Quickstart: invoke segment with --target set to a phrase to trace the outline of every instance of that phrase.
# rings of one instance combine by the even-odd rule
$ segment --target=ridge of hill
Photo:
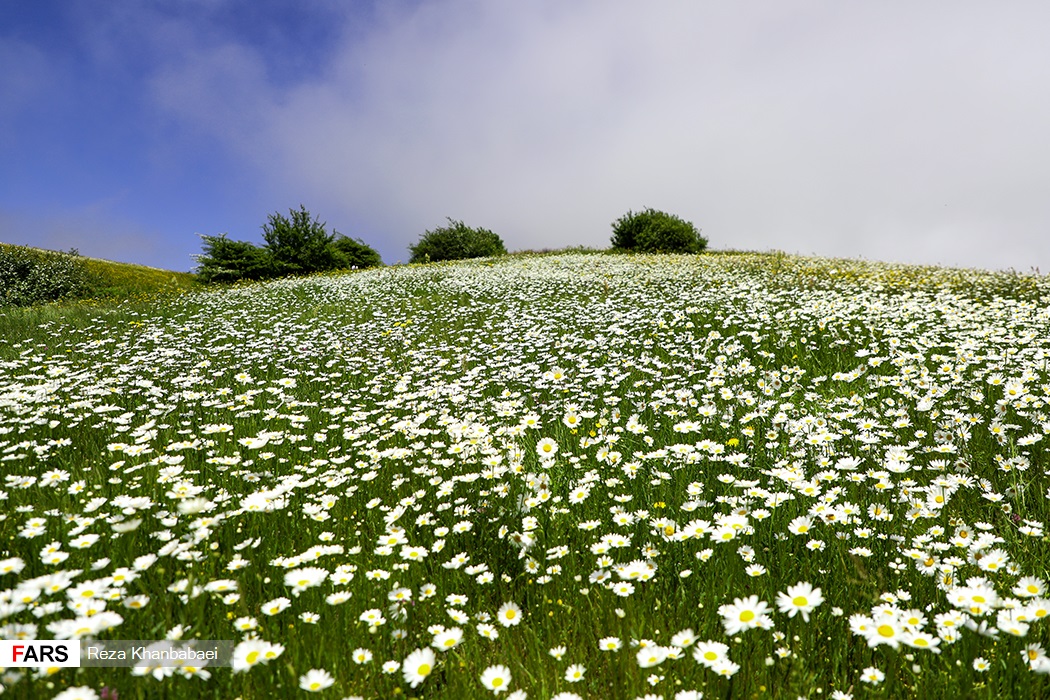
[[[83,278],[83,283],[76,286],[79,290],[76,294],[63,298],[62,301],[82,301],[88,299],[118,299],[139,298],[160,293],[187,291],[197,285],[196,276],[192,273],[172,271],[130,263],[119,262],[84,256],[74,251],[67,252],[50,250],[27,246],[0,243],[0,262],[18,255],[21,268],[26,271],[29,266],[47,261],[64,263],[63,269],[71,267]],[[0,306],[5,296],[3,286],[13,281],[0,278]]]

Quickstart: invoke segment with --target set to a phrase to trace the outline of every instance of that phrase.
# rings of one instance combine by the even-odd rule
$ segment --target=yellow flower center
[[[427,676],[431,671],[431,666],[428,664],[421,664],[417,670],[417,674],[421,676]]]
[[[893,627],[889,625],[882,625],[877,628],[878,635],[888,638],[893,637],[895,633],[895,631]]]
[[[740,614],[739,619],[744,622],[748,622],[755,618],[754,612],[750,610],[745,610]]]
[[[792,599],[792,604],[798,607],[803,607],[807,605],[808,601],[806,597],[802,596],[798,596]]]

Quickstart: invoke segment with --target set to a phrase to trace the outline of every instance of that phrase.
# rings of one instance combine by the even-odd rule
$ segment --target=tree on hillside
[[[335,239],[331,245],[336,264],[335,269],[362,269],[372,267],[382,266],[382,260],[379,253],[359,239],[347,237],[335,231]]]
[[[272,277],[274,273],[273,262],[269,250],[254,245],[248,242],[228,239],[225,233],[217,236],[201,235],[204,253],[194,256],[198,264],[197,273],[201,281],[206,283],[219,282],[234,282],[242,280],[258,280]]]
[[[700,233],[693,223],[684,220],[677,216],[647,207],[643,212],[635,213],[630,211],[613,223],[612,245],[614,249],[650,253],[697,253],[705,250],[708,242]]]
[[[289,275],[301,275],[330,270],[373,267],[383,265],[379,254],[361,240],[349,238],[334,231],[329,234],[324,223],[315,218],[301,205],[299,210],[290,210],[288,217],[275,213],[269,216],[268,223],[263,226],[265,245],[260,247],[248,242],[230,240],[223,234],[216,236],[201,235],[205,248],[202,254],[196,255],[200,280],[206,283],[265,279]]]
[[[270,215],[268,223],[263,226],[263,236],[273,261],[275,273],[279,276],[307,274],[336,268],[336,257],[331,246],[335,239],[334,235],[327,232],[325,223],[313,217],[301,204],[299,210],[290,210],[290,218],[277,213]]]
[[[488,229],[467,227],[463,222],[448,218],[448,226],[440,227],[425,232],[416,243],[409,246],[411,263],[432,262],[494,256],[506,254],[506,248],[500,236]]]

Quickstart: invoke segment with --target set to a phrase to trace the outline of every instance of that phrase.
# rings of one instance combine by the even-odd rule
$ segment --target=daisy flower
[[[740,670],[740,665],[727,659],[724,659],[711,665],[711,670],[717,674],[724,677],[730,677]]]
[[[268,642],[258,639],[249,639],[238,644],[234,649],[231,665],[234,673],[246,671],[258,664],[267,662],[272,658],[278,657],[284,648],[279,645],[273,645]]]
[[[301,592],[307,589],[321,584],[330,576],[327,570],[315,567],[308,567],[290,571],[285,574],[284,579],[284,584],[292,588],[292,595],[299,596]]]
[[[546,437],[537,442],[536,451],[541,460],[547,460],[552,459],[558,450],[558,444],[553,438]]]
[[[99,696],[92,688],[85,686],[80,686],[76,687],[70,687],[54,696],[53,700],[99,700]]]
[[[655,645],[639,649],[636,655],[637,662],[640,668],[648,668],[656,666],[663,662],[667,657],[667,649],[661,646]]]
[[[304,690],[311,692],[319,692],[333,685],[335,681],[331,674],[323,669],[312,669],[300,677],[299,687]]]
[[[1012,590],[1013,593],[1019,597],[1035,597],[1043,595],[1046,591],[1046,584],[1040,578],[1029,576],[1020,578]]]
[[[921,631],[905,633],[902,637],[902,642],[910,647],[924,649],[936,653],[940,653],[939,646],[942,639]]]
[[[572,683],[578,682],[582,680],[586,671],[586,668],[580,664],[571,664],[566,670],[564,676],[565,680]]]
[[[875,667],[868,667],[863,670],[861,677],[861,681],[874,685],[881,683],[885,679],[885,675],[882,671]]]
[[[692,629],[686,629],[679,632],[672,637],[670,643],[673,646],[684,649],[685,648],[692,645],[696,640],[695,635]]]
[[[501,625],[505,627],[509,627],[519,624],[522,616],[522,612],[519,606],[513,602],[507,602],[500,607],[497,613],[497,617]]]
[[[787,592],[777,593],[777,603],[779,611],[793,618],[797,614],[801,614],[804,620],[808,622],[810,613],[824,601],[820,588],[814,588],[808,582],[800,582],[787,588]]]
[[[727,655],[729,648],[726,644],[715,641],[698,642],[694,648],[693,655],[694,659],[699,663],[709,668],[713,668],[718,663],[728,659]]]
[[[459,645],[462,640],[463,634],[462,629],[455,627],[450,629],[441,631],[434,635],[432,642],[432,646],[442,651],[447,651]]]
[[[723,605],[719,607],[718,612],[723,618],[723,623],[727,635],[732,636],[744,631],[757,627],[763,627],[772,626],[767,614],[769,610],[768,604],[759,600],[757,594],[744,599],[735,599],[732,605]]]
[[[436,658],[433,651],[428,648],[422,648],[414,651],[405,658],[402,664],[402,671],[405,682],[409,684],[411,688],[415,688],[422,684],[426,678],[431,673],[436,662]]]
[[[509,685],[511,681],[511,675],[509,670],[506,666],[500,665],[495,665],[487,668],[482,674],[480,679],[483,686],[495,694],[507,691]]]
[[[288,608],[291,602],[290,600],[284,597],[280,597],[263,604],[261,608],[262,612],[268,616],[272,616],[277,614]]]

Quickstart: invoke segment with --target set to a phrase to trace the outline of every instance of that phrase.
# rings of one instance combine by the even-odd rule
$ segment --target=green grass
[[[200,287],[194,274],[98,259],[39,249],[29,249],[45,255],[68,258],[82,265],[86,274],[87,283],[82,296],[27,306],[0,306],[0,336],[7,338],[30,337],[36,330],[52,323],[87,324],[104,315],[115,318],[122,317],[130,312],[143,313],[152,308],[159,298],[184,293]],[[0,254],[18,247],[0,243]]]
[[[91,258],[84,258],[85,265],[96,281],[92,290],[93,296],[104,298],[123,299],[133,299],[152,296],[157,294],[186,292],[197,287],[196,275],[186,272],[175,272],[163,269]]]
[[[0,257],[21,253],[30,255],[41,261],[52,259],[64,261],[84,271],[86,283],[75,298],[59,299],[57,303],[80,302],[125,301],[149,299],[159,294],[180,293],[198,287],[196,277],[193,273],[176,272],[134,264],[117,262],[81,256],[74,252],[68,253],[0,243]]]
[[[1046,436],[1050,431],[1050,284],[1042,277],[747,253],[660,257],[578,252],[375,269],[106,304],[50,306],[0,323],[0,572],[0,636],[54,638],[84,629],[101,639],[232,639],[244,658],[253,637],[275,646],[275,658],[238,673],[226,667],[141,677],[125,669],[67,669],[43,676],[11,670],[1,677],[8,697],[53,698],[74,687],[121,697],[307,697],[300,680],[320,668],[333,678],[320,697],[488,698],[482,674],[505,665],[511,689],[542,700],[573,692],[583,698],[688,697],[687,690],[712,698],[1032,698],[1050,695],[1046,588],[1050,555]],[[414,649],[433,649],[429,675],[414,689],[402,668]],[[739,620],[740,630],[725,618],[735,604],[766,606],[768,620]],[[699,643],[725,644],[729,663],[702,664],[693,657]],[[644,645],[666,659],[650,667],[637,656]],[[789,589],[806,615],[780,610]],[[442,632],[455,628],[462,641],[442,651]],[[521,611],[509,625],[499,615],[510,602]],[[574,663],[586,667],[578,683],[565,678]],[[265,608],[283,598],[288,606],[272,615]]]

